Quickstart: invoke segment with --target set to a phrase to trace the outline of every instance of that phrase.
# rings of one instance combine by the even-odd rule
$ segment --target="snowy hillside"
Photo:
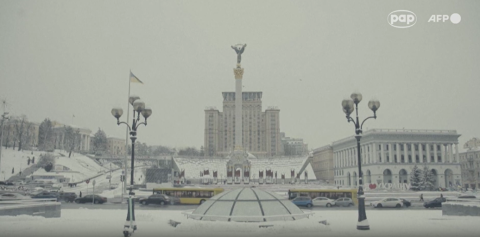
[[[70,178],[70,182],[74,182],[86,179],[109,170],[108,168],[103,167],[99,164],[90,158],[86,156],[76,153],[72,153],[72,155],[69,159],[67,152],[57,150],[53,153],[55,157],[55,173],[59,174],[63,174],[65,177]],[[45,173],[45,170],[39,169],[33,174],[41,174]]]
[[[33,164],[28,165],[28,158],[32,158],[35,157],[35,164],[39,161],[40,154],[42,154],[45,152],[33,151],[21,151],[13,150],[12,148],[8,148],[2,147],[1,155],[0,168],[0,180],[8,180],[11,176],[15,175],[29,167]],[[12,172],[13,169],[13,174]]]

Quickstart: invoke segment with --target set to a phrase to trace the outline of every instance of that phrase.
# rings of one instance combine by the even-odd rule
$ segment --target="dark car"
[[[106,202],[107,202],[107,198],[99,195],[86,195],[86,196],[78,198],[75,199],[75,203],[89,203],[102,204]]]
[[[162,205],[170,204],[172,200],[169,196],[162,194],[155,194],[150,196],[147,198],[141,198],[139,201],[140,204],[145,205],[153,204]]]
[[[402,201],[404,207],[410,207],[411,206],[411,202],[405,199],[401,199],[403,198],[399,199]]]
[[[429,208],[442,207],[442,203],[447,201],[446,200],[445,198],[437,198],[435,199],[424,203],[424,207],[427,208]]]
[[[73,203],[77,197],[77,195],[73,192],[63,192],[59,193],[58,199],[61,201],[67,202],[71,202]]]
[[[6,185],[10,186],[14,185],[14,183],[5,181],[0,181],[0,185]]]
[[[57,193],[47,192],[43,192],[32,196],[32,198],[39,199],[55,199],[56,201],[60,200],[58,199],[58,195]]]
[[[472,195],[461,195],[459,196],[458,197],[458,198],[465,199],[476,199],[476,196]]]

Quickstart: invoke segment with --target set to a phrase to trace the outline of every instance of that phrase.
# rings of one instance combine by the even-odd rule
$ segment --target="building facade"
[[[456,187],[461,184],[461,172],[458,148],[458,138],[461,134],[457,134],[455,130],[416,130],[394,129],[371,129],[363,133],[361,140],[361,146],[360,150],[362,159],[362,165],[363,179],[365,184],[385,185],[388,184],[397,185],[410,183],[410,173],[415,164],[421,169],[426,165],[432,172],[435,178],[434,187]],[[335,185],[344,186],[356,187],[358,183],[357,148],[357,144],[356,139],[352,136],[332,143],[333,150],[334,176]]]
[[[126,142],[125,139],[110,137],[108,138],[107,139],[107,151],[108,151],[110,155],[117,156],[123,156],[126,154],[125,150],[126,146]]]
[[[460,158],[462,173],[462,181],[465,188],[476,189],[480,189],[480,139],[474,138],[467,142],[464,146],[467,150],[467,151],[460,153]]]
[[[91,146],[90,147],[91,141],[91,130],[85,128],[81,128],[73,126],[69,126],[73,128],[73,130],[76,135],[76,142],[74,150],[82,152],[90,152]],[[66,129],[68,125],[61,124],[55,121],[53,129],[54,139],[54,145],[55,149],[64,149],[64,150],[68,149],[66,146]]]
[[[334,176],[333,153],[333,148],[330,144],[313,150],[311,163],[314,173],[318,180],[322,180],[328,184],[334,184]]]
[[[270,107],[262,113],[262,92],[242,92],[242,147],[250,153],[256,156],[274,156],[283,155],[283,146],[281,142],[279,114],[280,110],[275,107]],[[226,156],[234,149],[235,141],[235,92],[223,92],[223,113],[212,107],[205,109],[205,131],[204,142],[205,156]]]
[[[477,148],[460,153],[460,159],[462,171],[462,179],[463,187],[473,189],[480,189],[480,149]]]
[[[295,138],[285,137],[285,133],[281,133],[281,139],[283,147],[284,155],[289,156],[297,156],[304,155],[308,154],[308,144],[304,143],[303,139],[299,138]]]

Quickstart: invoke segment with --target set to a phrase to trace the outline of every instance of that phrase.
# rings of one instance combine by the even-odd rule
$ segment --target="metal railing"
[[[448,130],[430,129],[369,129],[371,130],[366,130],[365,129],[364,134],[372,132],[399,132],[418,133],[440,133],[445,134],[443,133],[452,134],[456,134],[456,130]]]

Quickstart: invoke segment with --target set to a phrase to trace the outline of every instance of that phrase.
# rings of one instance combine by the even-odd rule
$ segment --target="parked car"
[[[474,195],[461,195],[459,196],[458,197],[458,198],[465,199],[476,199],[476,196]]]
[[[301,196],[294,198],[292,201],[292,203],[298,206],[305,206],[309,208],[313,206],[312,199],[310,197],[306,196]]]
[[[335,206],[335,200],[330,199],[326,197],[317,197],[312,200],[312,204],[315,206],[323,206],[330,207]]]
[[[410,207],[411,206],[411,202],[409,200],[403,199],[399,199],[402,200],[403,206],[406,207]]]
[[[24,200],[31,200],[31,197],[27,196],[17,193],[3,193],[1,194],[0,195],[0,201],[7,201]]]
[[[163,194],[155,194],[150,196],[147,198],[141,198],[139,201],[140,204],[144,205],[155,204],[160,205],[164,205],[171,204],[172,199],[168,196]]]
[[[399,208],[403,206],[403,203],[401,199],[397,198],[385,198],[378,201],[372,203],[372,206],[375,208],[390,207],[394,207]]]
[[[75,199],[75,203],[92,203],[92,202],[96,204],[102,204],[106,202],[107,202],[107,198],[99,195],[86,195],[86,196],[78,198]]]
[[[73,203],[77,197],[77,195],[73,192],[60,192],[58,197],[60,201],[68,202],[72,202]]]
[[[352,199],[350,198],[339,198],[335,201],[335,205],[338,206],[347,206],[349,207],[354,205],[354,203]]]
[[[32,196],[32,198],[37,199],[56,199],[54,200],[58,201],[58,193],[46,192],[42,192]]]
[[[442,207],[442,203],[447,201],[446,200],[445,198],[437,198],[435,199],[424,203],[424,207],[427,208]]]

